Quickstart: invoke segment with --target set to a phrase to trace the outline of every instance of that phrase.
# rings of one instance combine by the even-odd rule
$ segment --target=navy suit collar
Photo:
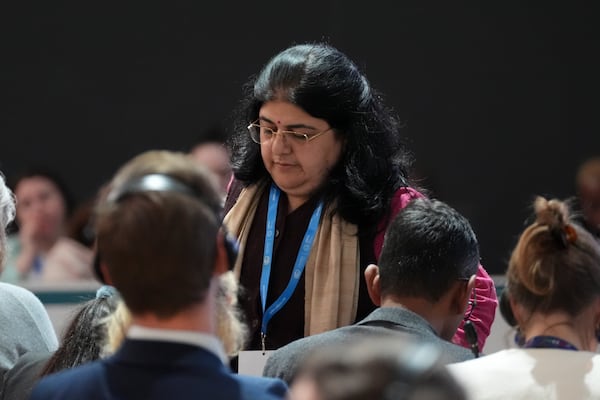
[[[130,364],[139,364],[147,367],[151,365],[158,366],[165,365],[172,366],[176,365],[181,366],[202,366],[214,369],[221,369],[225,372],[230,372],[228,367],[212,352],[198,346],[188,344],[164,341],[131,339],[127,338],[115,354],[107,358],[107,362],[123,363]]]

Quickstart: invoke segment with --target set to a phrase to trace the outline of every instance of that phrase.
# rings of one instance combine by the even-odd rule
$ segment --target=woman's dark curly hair
[[[236,179],[247,185],[257,182],[269,176],[260,155],[260,146],[252,141],[246,129],[247,125],[258,118],[261,106],[266,102],[276,99],[284,99],[296,105],[314,117],[326,120],[344,140],[345,144],[341,158],[329,177],[327,184],[322,190],[326,204],[331,204],[336,200],[336,207],[333,211],[349,222],[365,227],[376,226],[388,209],[392,196],[398,187],[408,185],[408,174],[412,158],[403,145],[400,132],[401,124],[393,110],[385,105],[381,96],[375,91],[355,64],[343,53],[325,43],[294,45],[274,56],[259,73],[244,86],[245,97],[234,114],[235,131],[230,140],[233,168]]]

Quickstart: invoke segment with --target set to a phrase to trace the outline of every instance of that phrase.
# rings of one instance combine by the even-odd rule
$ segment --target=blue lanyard
[[[578,351],[578,349],[572,344],[560,338],[552,336],[535,336],[526,342],[523,346],[525,348],[555,348]]]
[[[306,262],[310,253],[319,222],[323,204],[322,201],[319,202],[312,215],[299,250],[288,285],[276,301],[275,301],[266,309],[266,304],[272,261],[275,232],[275,225],[277,217],[277,212],[280,194],[279,188],[273,183],[270,188],[266,227],[263,261],[260,284],[260,291],[263,314],[261,329],[261,336],[263,351],[265,350],[265,341],[268,323],[273,316],[285,305],[292,295],[295,290],[304,270]]]

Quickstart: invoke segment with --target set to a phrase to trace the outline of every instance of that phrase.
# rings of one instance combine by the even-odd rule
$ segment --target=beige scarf
[[[358,299],[359,281],[359,262],[360,258],[356,226],[343,220],[337,215],[331,218],[325,209],[305,269],[305,336],[316,334],[353,323],[356,316]],[[245,245],[261,194],[269,187],[266,181],[243,189],[235,204],[226,216],[224,222],[228,230],[237,237],[240,243],[240,250],[234,271],[239,280]]]

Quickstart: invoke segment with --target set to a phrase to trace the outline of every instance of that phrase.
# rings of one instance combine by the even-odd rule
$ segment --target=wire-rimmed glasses
[[[287,142],[298,143],[302,144],[307,143],[333,129],[332,127],[322,131],[314,133],[305,133],[296,131],[282,130],[275,130],[266,126],[258,124],[258,119],[248,125],[247,129],[248,129],[252,140],[257,144],[261,144],[271,141],[275,135],[281,135],[285,138]]]

